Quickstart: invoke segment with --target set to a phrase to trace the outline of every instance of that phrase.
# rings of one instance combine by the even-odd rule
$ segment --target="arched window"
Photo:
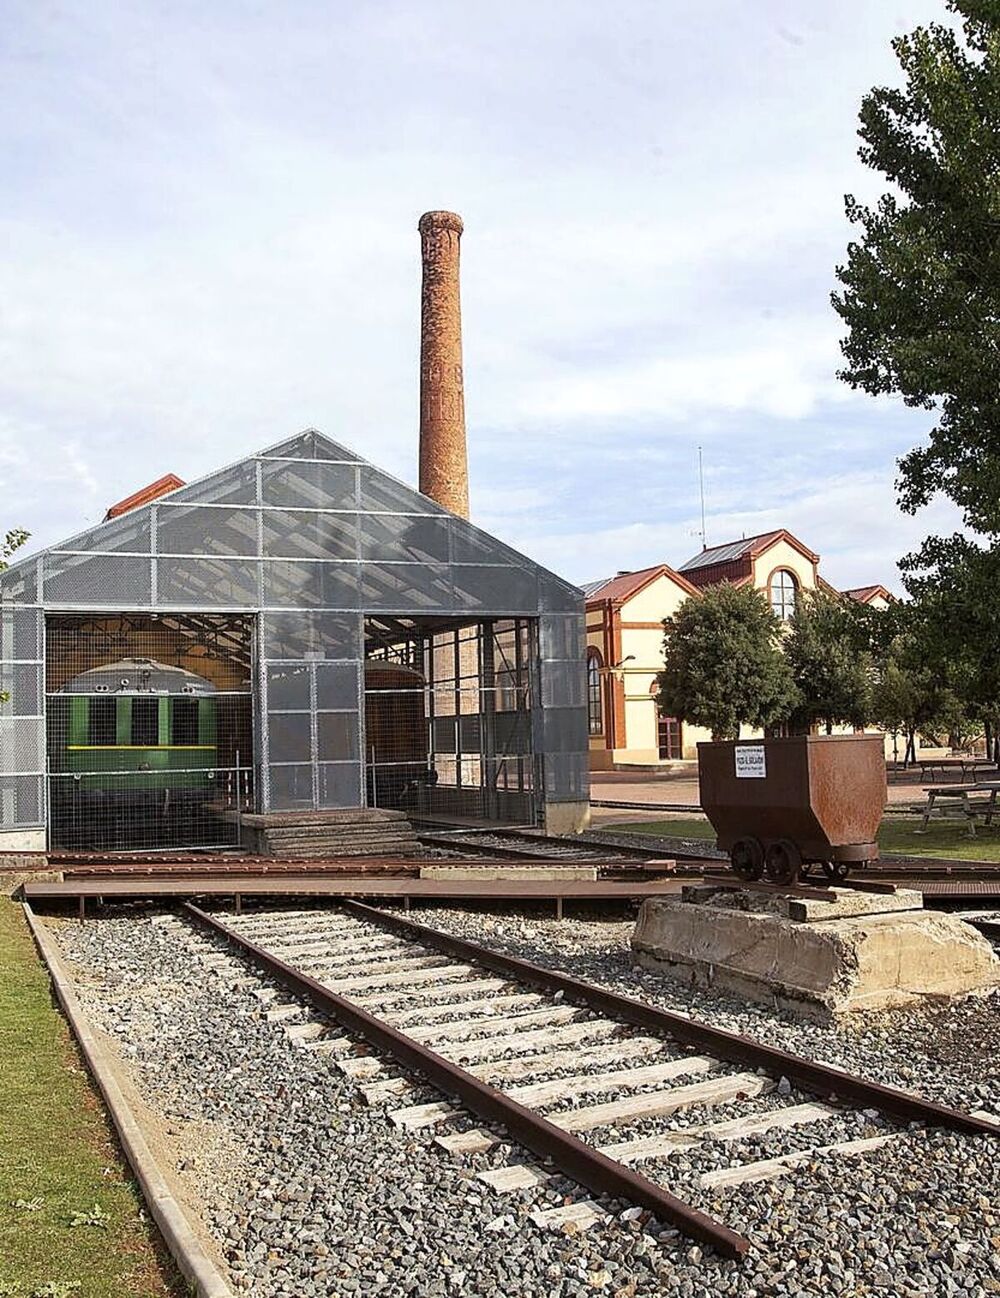
[[[792,572],[786,569],[778,569],[771,575],[769,587],[769,596],[771,609],[781,621],[789,620],[794,612],[797,589],[797,581]]]
[[[603,735],[603,718],[601,668],[602,664],[600,652],[595,649],[589,649],[587,660],[587,690],[588,726],[590,735]]]

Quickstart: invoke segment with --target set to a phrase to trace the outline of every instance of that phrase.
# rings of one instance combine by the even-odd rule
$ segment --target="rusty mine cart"
[[[829,880],[844,880],[852,865],[865,865],[878,859],[877,833],[886,799],[886,772],[882,735],[849,735],[833,736],[802,735],[787,738],[698,743],[701,806],[716,832],[718,848],[728,852],[733,869],[743,880],[754,881],[765,875],[770,882],[787,885],[806,875],[813,864],[820,864]]]

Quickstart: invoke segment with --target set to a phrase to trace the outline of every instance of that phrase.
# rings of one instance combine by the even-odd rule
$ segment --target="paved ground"
[[[591,797],[597,801],[609,799],[651,804],[670,803],[687,806],[693,810],[700,806],[696,763],[691,763],[669,772],[637,771],[594,772],[591,778]],[[933,780],[923,780],[918,769],[914,772],[892,772],[888,789],[888,802],[893,805],[924,802],[923,788],[928,784],[946,782],[937,777]],[[592,823],[595,827],[607,823],[650,819],[650,812],[595,807],[592,812]]]

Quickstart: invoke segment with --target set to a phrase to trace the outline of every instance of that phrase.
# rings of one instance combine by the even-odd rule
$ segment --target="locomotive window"
[[[199,739],[198,713],[199,707],[197,698],[175,698],[172,702],[172,714],[171,743],[176,746],[197,746]]]
[[[159,729],[158,725],[159,703],[158,698],[132,698],[132,715],[131,742],[134,747],[155,747],[159,741]]]
[[[88,735],[88,744],[92,746],[103,746],[112,747],[117,744],[116,719],[117,709],[117,699],[110,697],[92,697],[89,702]]]

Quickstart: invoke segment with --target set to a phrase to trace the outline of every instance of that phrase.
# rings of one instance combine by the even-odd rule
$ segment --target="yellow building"
[[[676,570],[664,564],[585,584],[587,616],[587,672],[590,769],[606,770],[618,765],[654,765],[697,758],[696,744],[711,737],[705,730],[659,714],[656,700],[657,678],[663,663],[663,620],[672,617],[684,600],[699,596],[704,588],[725,581],[738,585],[750,584],[764,593],[776,615],[784,621],[791,617],[799,590],[835,589],[819,575],[819,557],[787,530],[782,529],[703,550]],[[886,608],[893,598],[883,585],[875,585],[842,592],[846,596],[874,607]]]

